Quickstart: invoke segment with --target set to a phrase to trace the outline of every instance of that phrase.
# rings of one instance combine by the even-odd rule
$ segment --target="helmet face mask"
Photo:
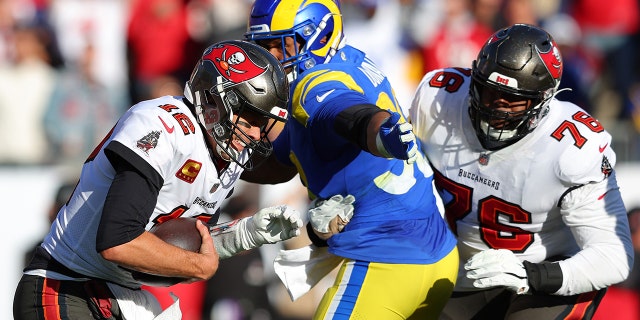
[[[523,24],[518,24],[497,31],[483,47],[472,67],[472,79],[470,87],[469,114],[476,134],[483,147],[488,150],[497,150],[515,143],[534,130],[542,118],[548,113],[549,103],[556,93],[560,82],[562,70],[562,62],[557,46],[549,34],[537,27]]]
[[[288,114],[286,107],[289,96],[289,89],[284,70],[278,61],[266,50],[254,44],[242,41],[226,41],[212,45],[206,49],[185,87],[185,96],[194,106],[197,119],[209,137],[215,141],[214,152],[222,160],[235,162],[249,171],[256,166],[252,161],[252,156],[256,152],[265,158],[271,154],[272,146],[267,135],[277,122],[285,122]]]
[[[254,111],[247,103],[244,99],[239,99],[234,91],[221,94],[222,98],[216,99],[225,105],[224,112],[221,112],[223,108],[218,108],[210,104],[203,105],[202,112],[204,127],[209,135],[215,139],[216,143],[216,150],[223,160],[229,161],[233,160],[237,162],[241,160],[241,154],[238,150],[239,146],[247,151],[250,156],[254,151],[264,157],[268,157],[272,150],[272,146],[267,137],[268,134],[275,124],[272,118]],[[251,136],[247,132],[253,127],[259,127],[259,136],[257,139]]]
[[[282,45],[283,58],[281,62],[290,75],[290,80],[295,79],[300,74],[318,64],[327,62],[343,46],[342,19],[338,0],[320,0],[312,2],[306,2],[287,0],[255,0],[251,11],[248,29],[245,35],[245,40],[257,43],[264,46],[267,41],[279,40]],[[294,50],[286,51],[285,44],[289,38],[297,43]]]

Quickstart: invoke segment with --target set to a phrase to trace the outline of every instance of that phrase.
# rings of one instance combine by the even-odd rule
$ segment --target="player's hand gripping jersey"
[[[87,160],[83,167],[81,183],[77,187],[69,203],[60,211],[48,237],[42,246],[58,261],[63,261],[71,270],[87,276],[108,279],[124,286],[135,288],[141,285],[131,277],[131,273],[116,264],[103,259],[98,251],[118,243],[124,243],[137,237],[139,232],[110,237],[105,243],[96,243],[96,234],[106,196],[115,173],[109,159],[122,158],[134,166],[160,190],[154,210],[149,220],[141,221],[139,216],[121,216],[121,220],[136,220],[148,230],[155,224],[173,217],[200,217],[205,221],[217,222],[219,206],[231,191],[242,170],[235,162],[230,162],[228,168],[219,176],[206,145],[202,130],[181,97],[166,96],[161,98],[140,103],[129,109],[102,143]],[[137,197],[133,189],[130,197]]]
[[[331,253],[348,258],[387,263],[431,263],[439,260],[451,251],[455,244],[455,239],[441,218],[433,196],[432,183],[432,172],[423,156],[419,156],[415,163],[375,156],[359,148],[336,132],[333,124],[344,120],[337,115],[348,107],[364,104],[372,104],[402,114],[388,80],[363,53],[347,45],[338,52],[328,63],[320,64],[306,71],[292,83],[291,88],[295,88],[290,99],[292,119],[287,122],[285,129],[274,143],[274,149],[280,162],[297,166],[303,182],[314,197],[327,199],[336,194],[350,194],[355,196],[355,213],[342,232],[332,236],[328,241]]]
[[[482,148],[476,136],[468,112],[469,100],[470,69],[455,69],[432,70],[422,81],[410,110],[410,118],[423,149],[435,171],[436,185],[446,207],[446,217],[452,229],[457,235],[461,262],[456,291],[477,290],[466,276],[463,266],[474,254],[487,249],[510,249],[521,260],[536,263],[552,259],[567,259],[559,262],[563,276],[562,286],[555,294],[570,295],[599,289],[623,280],[629,270],[628,260],[633,252],[627,230],[626,210],[622,201],[613,168],[616,158],[611,146],[611,137],[598,121],[574,104],[553,99],[547,116],[543,118],[535,130],[511,146],[495,151],[488,151]]]

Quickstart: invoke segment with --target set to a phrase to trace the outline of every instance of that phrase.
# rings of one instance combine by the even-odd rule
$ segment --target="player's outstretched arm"
[[[210,233],[214,240],[215,248],[219,255],[220,259],[228,258],[242,251],[252,249],[268,243],[274,243],[292,238],[299,235],[303,223],[299,213],[294,209],[283,205],[262,209],[252,216],[220,224],[214,226],[210,226]]]
[[[382,109],[375,105],[371,104],[361,104],[349,107],[343,110],[336,116],[332,125],[337,134],[359,146],[360,148],[377,156],[405,160],[411,163],[415,162],[418,150],[415,136],[413,132],[413,128],[411,124],[403,121],[400,114],[389,110]]]

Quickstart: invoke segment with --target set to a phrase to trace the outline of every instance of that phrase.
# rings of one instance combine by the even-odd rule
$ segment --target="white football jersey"
[[[630,268],[629,261],[633,254],[624,205],[621,198],[613,170],[616,158],[611,146],[611,138],[598,121],[574,104],[553,99],[548,112],[535,130],[514,144],[496,151],[487,151],[481,147],[468,114],[469,100],[470,69],[455,69],[433,70],[423,78],[409,111],[415,134],[422,143],[422,148],[434,168],[436,184],[445,206],[447,219],[452,229],[457,235],[461,262],[456,291],[477,290],[465,275],[464,264],[474,253],[491,248],[512,250],[520,259],[536,263],[555,258],[567,259],[560,262],[563,273],[563,284],[556,294],[569,295],[598,289],[623,280]]]
[[[230,194],[243,169],[233,162],[219,175],[207,148],[203,132],[192,113],[179,97],[166,96],[156,99],[142,102],[129,109],[110,133],[84,164],[80,181],[69,203],[61,209],[42,245],[53,257],[71,269],[84,275],[106,279],[130,287],[139,287],[138,283],[131,278],[130,274],[117,265],[102,258],[96,250],[96,235],[106,196],[116,172],[104,153],[104,148],[115,140],[137,155],[141,159],[127,159],[133,161],[145,161],[164,179],[153,211],[145,230],[169,217],[189,217],[204,216],[217,218],[216,214],[224,199]]]

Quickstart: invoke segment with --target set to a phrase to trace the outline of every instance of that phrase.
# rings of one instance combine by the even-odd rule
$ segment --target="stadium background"
[[[6,276],[0,278],[0,319],[11,319],[11,304],[26,252],[47,232],[49,224],[46,214],[59,185],[76,176],[86,156],[124,110],[137,101],[164,94],[181,94],[181,89],[202,49],[215,41],[242,37],[251,0],[0,0],[0,199],[4,229],[0,236],[3,257],[0,266]],[[559,94],[558,98],[579,104],[597,118],[613,136],[613,147],[618,156],[617,172],[622,194],[628,209],[640,205],[640,122],[640,16],[638,0],[342,0],[347,42],[367,52],[392,81],[401,104],[406,107],[419,80],[426,70],[451,66],[468,67],[488,34],[510,23],[524,22],[542,25],[555,37],[562,50],[565,66],[562,86],[575,90]],[[259,207],[285,202],[305,209],[304,190],[293,184],[259,187]]]

